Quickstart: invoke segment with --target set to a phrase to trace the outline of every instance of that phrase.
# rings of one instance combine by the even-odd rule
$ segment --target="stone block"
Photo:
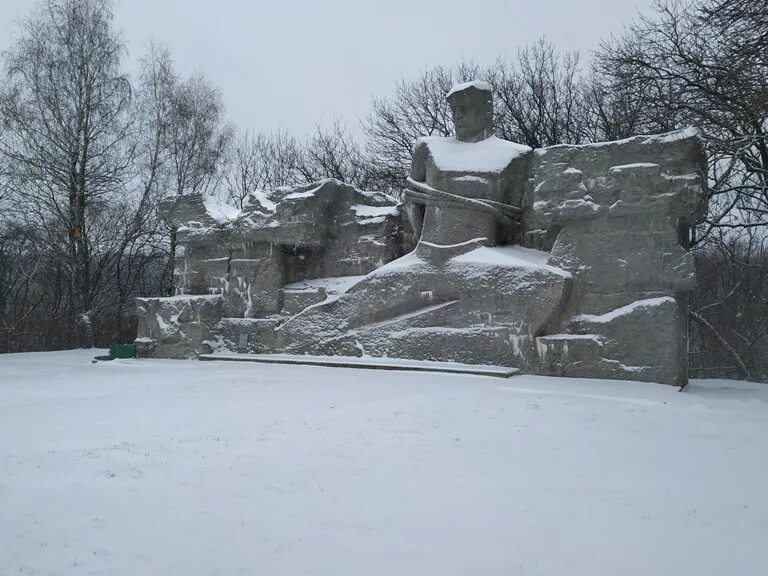
[[[223,316],[223,298],[219,295],[193,295],[164,298],[137,298],[138,333],[139,337],[134,341],[139,357],[176,358],[193,358],[212,351],[216,337],[213,328]]]

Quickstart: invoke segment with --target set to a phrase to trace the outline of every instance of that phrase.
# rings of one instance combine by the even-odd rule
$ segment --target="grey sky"
[[[426,67],[439,64],[451,65],[462,59],[473,59],[481,64],[493,62],[497,56],[513,56],[517,48],[546,35],[560,48],[586,51],[597,46],[600,38],[617,32],[641,10],[647,10],[648,0],[197,0],[119,0],[116,12],[116,26],[123,31],[132,61],[142,54],[151,37],[168,45],[180,71],[185,74],[201,68],[222,89],[229,117],[238,125],[266,132],[281,128],[298,135],[311,131],[318,120],[339,116],[352,126],[368,110],[372,95],[388,95],[399,78],[414,76]],[[35,0],[2,0],[0,11],[0,48],[8,47],[16,19],[28,12]]]

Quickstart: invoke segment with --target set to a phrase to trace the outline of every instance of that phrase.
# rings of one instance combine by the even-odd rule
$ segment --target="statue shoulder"
[[[440,143],[454,140],[455,138],[439,136],[424,136],[417,139],[414,148],[414,156],[417,154],[428,154],[430,151],[432,146],[438,145],[439,147]]]
[[[433,154],[433,148],[440,145],[439,142],[442,141],[452,140],[452,138],[437,136],[424,136],[417,139],[414,145],[412,156],[412,165],[421,165],[426,163],[430,155]]]
[[[502,173],[512,165],[519,162],[525,162],[532,152],[531,147],[501,139],[493,135],[477,142],[466,142],[451,138],[433,138],[428,143],[429,151],[437,167],[442,171],[449,172]]]
[[[426,167],[431,153],[430,146],[433,141],[441,137],[433,136],[425,136],[417,139],[414,144],[411,161],[411,177],[418,181],[424,181],[426,177]]]

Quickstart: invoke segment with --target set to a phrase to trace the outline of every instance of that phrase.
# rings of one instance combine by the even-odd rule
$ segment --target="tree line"
[[[651,10],[587,54],[560,51],[546,38],[519,50],[515,57],[486,64],[467,62],[428,68],[417,76],[397,81],[391,94],[373,97],[368,114],[351,127],[337,119],[300,137],[284,132],[266,133],[227,122],[221,91],[201,72],[183,78],[166,46],[151,43],[132,77],[125,70],[125,42],[114,29],[112,0],[42,0],[19,26],[16,42],[1,55],[4,74],[0,83],[0,352],[65,348],[131,340],[135,332],[134,297],[171,294],[176,235],[158,216],[157,205],[162,198],[194,193],[213,194],[240,208],[253,191],[334,177],[367,189],[399,192],[407,173],[415,139],[424,135],[451,135],[453,126],[443,98],[454,83],[482,77],[495,88],[497,135],[535,147],[606,140],[697,126],[707,146],[710,208],[706,222],[691,231],[691,245],[696,252],[700,281],[691,301],[691,375],[768,378],[768,297],[766,237],[768,223],[768,13],[762,0],[659,0]]]

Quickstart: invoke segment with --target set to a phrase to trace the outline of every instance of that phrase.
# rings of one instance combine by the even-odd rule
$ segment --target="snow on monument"
[[[168,220],[178,227],[180,254],[176,264],[177,297],[138,299],[140,355],[159,357],[194,357],[210,352],[381,357],[514,367],[525,373],[652,381],[681,385],[687,381],[687,298],[695,279],[693,259],[687,250],[688,229],[706,214],[703,149],[697,134],[687,131],[588,145],[564,145],[536,150],[497,138],[493,133],[491,89],[487,84],[478,81],[456,86],[447,96],[456,128],[456,138],[426,137],[417,142],[402,203],[384,194],[362,191],[334,180],[253,194],[247,206],[237,214],[194,195],[166,207]]]

